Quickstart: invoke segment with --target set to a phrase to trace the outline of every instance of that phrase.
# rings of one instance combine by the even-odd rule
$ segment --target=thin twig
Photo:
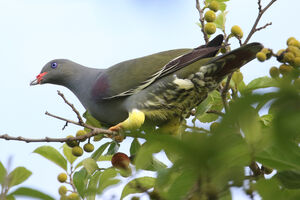
[[[221,92],[221,96],[225,111],[226,113],[228,109],[228,108],[227,95],[227,91],[228,93],[231,78],[233,74],[234,73],[232,73],[228,75],[225,86],[224,87]]]
[[[205,26],[204,21],[203,13],[204,11],[204,7],[202,10],[200,6],[199,0],[196,0],[196,7],[199,13],[200,18],[199,19],[201,26],[201,30],[203,34],[206,45],[209,41],[209,39],[207,34],[204,29],[204,24]]]
[[[254,33],[260,30],[265,28],[270,25],[272,24],[270,23],[269,23],[262,27],[258,28],[256,28],[259,22],[259,21],[264,13],[273,3],[277,1],[278,0],[271,0],[269,4],[264,8],[262,10],[261,1],[262,0],[258,0],[258,15],[252,28],[250,32],[244,42],[243,45],[247,44]]]
[[[63,93],[62,93],[58,90],[57,92],[59,96],[61,96],[66,104],[70,106],[77,116],[79,124],[83,124],[84,122],[79,112],[74,106],[73,104],[72,104],[68,101],[67,100],[64,95]]]
[[[21,136],[13,137],[15,136],[10,136],[7,134],[0,135],[0,139],[10,140],[21,141],[28,143],[33,142],[59,142],[63,143],[64,142],[77,140],[81,140],[95,136],[100,134],[105,135],[116,136],[117,134],[117,133],[107,130],[98,128],[94,128],[91,132],[86,134],[82,136],[67,138],[51,138],[49,137],[33,139],[35,138],[26,138]]]

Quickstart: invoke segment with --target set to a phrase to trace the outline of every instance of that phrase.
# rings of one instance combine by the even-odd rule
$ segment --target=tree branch
[[[63,93],[62,93],[58,90],[57,92],[59,96],[61,96],[66,104],[70,106],[77,116],[79,124],[82,125],[80,124],[84,124],[83,120],[79,112],[74,106],[73,104],[72,104],[68,101],[67,100],[64,95]]]
[[[51,138],[49,137],[33,139],[35,138],[26,138],[21,136],[13,137],[15,136],[10,136],[7,134],[0,135],[0,139],[10,140],[21,141],[28,143],[33,142],[59,142],[63,143],[64,142],[77,140],[81,140],[95,136],[101,134],[105,135],[114,136],[119,135],[116,133],[108,130],[97,128],[93,128],[91,132],[90,132],[85,135],[76,137],[66,138]]]
[[[264,13],[273,3],[277,1],[278,0],[271,0],[268,5],[264,8],[262,10],[261,0],[258,0],[258,15],[252,28],[250,32],[244,42],[243,45],[247,44],[254,33],[261,30],[262,29],[263,29],[272,24],[273,23],[268,23],[264,26],[259,28],[256,28],[261,18]]]
[[[204,21],[203,13],[205,8],[201,9],[200,6],[199,0],[196,0],[196,7],[199,13],[200,18],[199,19],[201,26],[201,30],[203,34],[206,45],[209,41],[209,39],[207,34],[204,30],[204,24],[205,26]]]

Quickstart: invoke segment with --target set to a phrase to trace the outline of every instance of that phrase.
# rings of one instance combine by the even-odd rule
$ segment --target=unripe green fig
[[[284,53],[283,58],[283,62],[293,63],[295,57],[293,53],[289,52],[285,52],[287,53]]]
[[[216,31],[216,25],[213,23],[209,22],[205,24],[204,29],[205,32],[210,35],[215,33]]]
[[[294,46],[298,48],[300,48],[300,42],[298,40],[294,39],[293,39],[288,42],[288,46]]]
[[[70,194],[67,196],[67,199],[70,200],[80,200],[80,198],[78,194],[79,193],[74,193],[74,192]]]
[[[209,10],[205,13],[204,18],[207,22],[211,22],[215,21],[216,17],[215,12],[211,10]]]
[[[67,191],[68,191],[66,187],[67,186],[60,186],[58,191],[61,196],[66,195]]]
[[[278,78],[280,73],[278,68],[274,66],[270,68],[269,73],[272,78]]]
[[[290,37],[289,39],[288,37],[287,44],[288,46],[289,44],[289,42],[293,40],[297,40],[296,39],[295,37]]]
[[[295,58],[293,63],[295,67],[300,67],[300,57],[297,57]]]
[[[76,137],[81,136],[83,136],[87,134],[88,133],[84,130],[78,130],[76,134]],[[79,141],[83,142],[87,139],[85,138],[86,139],[82,139]]]
[[[73,147],[78,146],[79,143],[75,140],[71,141],[67,141],[66,143],[69,147]],[[68,136],[66,137],[68,138],[74,138],[74,136],[70,135]]]
[[[67,174],[65,173],[60,173],[57,178],[59,182],[64,183],[67,179]]]
[[[94,145],[90,143],[86,143],[83,148],[85,152],[90,152],[94,151]]]
[[[264,48],[260,51],[264,53],[265,53],[267,58],[265,59],[270,59],[272,55],[272,51],[271,50],[267,48]]]
[[[232,26],[231,31],[232,35],[238,38],[242,38],[243,36],[243,32],[241,28],[237,25],[233,25],[235,26]]]
[[[119,152],[115,154],[114,154],[111,160],[112,165],[116,168],[120,169],[124,169],[125,170],[129,168],[130,161],[129,157],[126,154]]]
[[[262,52],[258,52],[256,55],[257,59],[261,62],[265,61],[267,57],[266,58],[266,54]]]
[[[80,146],[76,146],[72,148],[72,154],[77,157],[78,157],[82,156],[83,152],[83,150]]]
[[[220,6],[219,7],[219,2],[218,2],[214,0],[210,2],[208,6],[208,8],[216,12],[218,11]]]
[[[289,65],[283,64],[281,66],[280,64],[279,70],[280,74],[285,75],[286,75],[293,71],[293,67]]]

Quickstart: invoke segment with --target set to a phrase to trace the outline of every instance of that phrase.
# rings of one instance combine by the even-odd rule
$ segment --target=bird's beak
[[[37,84],[41,84],[41,82],[43,79],[43,77],[48,73],[46,72],[42,72],[44,73],[40,73],[36,78],[36,79],[30,82],[30,86],[37,85]]]

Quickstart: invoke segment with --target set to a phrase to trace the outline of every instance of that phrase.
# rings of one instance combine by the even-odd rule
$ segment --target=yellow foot
[[[121,123],[118,124],[109,128],[108,130],[116,132],[120,132],[122,130],[122,126]]]

